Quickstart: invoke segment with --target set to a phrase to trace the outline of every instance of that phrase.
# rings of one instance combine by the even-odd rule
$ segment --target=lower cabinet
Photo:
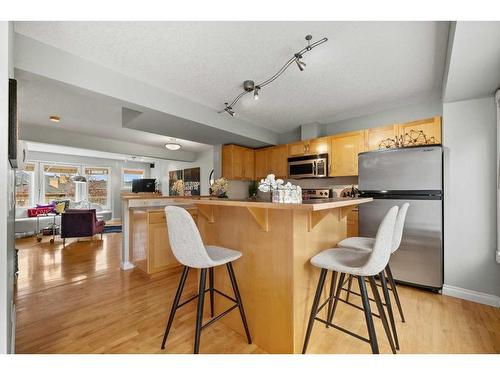
[[[165,212],[161,210],[150,211],[144,210],[135,210],[131,215],[131,247],[131,259],[136,269],[150,276],[171,270],[180,266],[173,254],[169,243]],[[197,209],[188,209],[196,223],[197,220]]]
[[[359,218],[358,208],[357,206],[347,213],[347,237],[355,237],[359,236],[358,222]]]

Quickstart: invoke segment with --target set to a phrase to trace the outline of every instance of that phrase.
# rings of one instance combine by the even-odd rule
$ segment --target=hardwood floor
[[[165,351],[159,350],[165,323],[178,282],[177,274],[148,279],[136,271],[120,271],[119,264],[121,234],[105,234],[102,241],[96,236],[93,242],[71,240],[63,250],[60,239],[52,246],[46,238],[39,244],[34,238],[18,239],[20,273],[16,295],[17,317],[16,353],[191,353],[194,335],[195,303],[191,303],[179,309]],[[407,323],[397,322],[402,353],[500,353],[500,309],[402,286],[399,288]],[[244,338],[224,325],[223,319],[203,331],[201,341],[201,353],[265,353],[254,345],[248,345]],[[328,329],[316,322],[307,353],[370,353],[369,345],[333,329]],[[366,336],[366,329],[363,313],[340,303],[334,322]],[[376,325],[381,353],[391,353],[380,323],[377,318]],[[184,296],[195,295],[196,275],[192,271],[186,285]],[[352,302],[360,303],[353,295]]]

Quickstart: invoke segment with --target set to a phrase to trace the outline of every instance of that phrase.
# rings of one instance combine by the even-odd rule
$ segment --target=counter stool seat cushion
[[[205,246],[205,247],[209,256],[213,262],[213,266],[217,266],[225,264],[229,262],[232,262],[238,259],[242,256],[241,252],[217,246]]]
[[[363,276],[372,276],[365,271],[365,267],[371,254],[368,252],[361,252],[357,250],[345,248],[334,248],[322,251],[311,259],[311,263],[315,266],[324,269],[345,273]]]
[[[350,237],[343,240],[338,243],[338,247],[343,248],[355,249],[361,251],[370,252],[374,249],[373,248],[375,242],[375,238],[363,237]]]

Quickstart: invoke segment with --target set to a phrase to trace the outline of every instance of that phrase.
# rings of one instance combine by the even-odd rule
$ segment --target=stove
[[[316,199],[325,199],[332,198],[333,196],[333,190],[328,188],[324,189],[311,189],[306,188],[302,189],[302,198],[303,200]]]

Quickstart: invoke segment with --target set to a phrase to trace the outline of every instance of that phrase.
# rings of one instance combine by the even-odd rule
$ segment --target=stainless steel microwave
[[[325,154],[321,154],[304,156],[288,158],[288,174],[289,178],[311,178],[328,177],[328,155],[326,152]]]

